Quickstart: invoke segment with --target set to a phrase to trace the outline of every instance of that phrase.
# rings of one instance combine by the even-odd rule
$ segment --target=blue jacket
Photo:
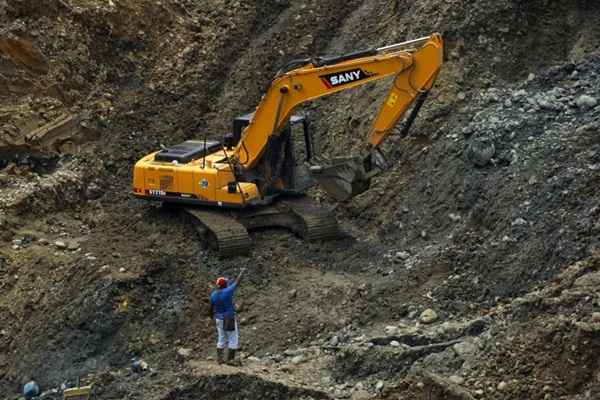
[[[238,284],[234,283],[226,288],[215,289],[210,295],[210,299],[215,319],[223,320],[225,316],[229,316],[233,317],[235,315],[235,311],[233,301],[233,297]]]

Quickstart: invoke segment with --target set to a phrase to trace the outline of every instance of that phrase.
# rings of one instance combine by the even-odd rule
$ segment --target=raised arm
[[[239,285],[246,270],[246,268],[242,268],[238,276],[235,280],[234,283],[236,286]]]
[[[269,135],[278,135],[284,127],[295,107],[302,103],[381,79],[393,75],[397,75],[369,134],[369,145],[378,146],[410,106],[422,92],[429,90],[433,84],[441,66],[443,57],[443,42],[439,33],[423,38],[380,48],[329,59],[305,60],[295,64],[303,66],[280,74],[276,77],[255,111],[255,115],[243,135],[235,150],[235,156],[239,164],[246,169],[254,168],[267,146]]]

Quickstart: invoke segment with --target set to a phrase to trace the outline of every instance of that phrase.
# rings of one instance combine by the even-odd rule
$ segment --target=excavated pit
[[[0,0],[0,345],[0,398],[15,399],[22,384],[33,376],[47,390],[79,376],[96,383],[101,399],[130,398],[168,399],[241,398],[525,399],[550,398],[580,399],[597,397],[598,297],[600,126],[600,6],[589,0],[567,2],[533,1],[367,1],[236,1],[224,7],[221,1],[51,0],[43,8],[34,0]],[[275,72],[290,59],[339,54],[419,37],[439,30],[446,40],[446,61],[439,79],[406,140],[394,136],[383,146],[394,167],[372,180],[370,190],[341,205],[318,189],[309,195],[334,210],[347,237],[340,241],[305,242],[286,232],[269,230],[252,233],[253,249],[249,256],[225,261],[201,247],[194,230],[169,210],[134,200],[130,195],[131,165],[152,150],[205,136],[219,138],[230,131],[232,118],[254,108]],[[370,85],[304,106],[302,110],[311,120],[323,157],[356,155],[386,89],[380,85]],[[250,269],[238,296],[245,365],[242,370],[191,376],[195,364],[213,368],[214,328],[206,314],[208,286],[218,275],[235,276],[243,264]],[[71,135],[52,127],[65,115],[85,117]],[[140,375],[129,370],[133,356],[146,359],[151,369]],[[48,132],[49,142],[34,145],[24,139],[33,132]],[[421,312],[435,309],[437,320],[423,324]],[[412,353],[403,346],[428,351]]]
[[[260,398],[272,400],[325,400],[331,398],[325,393],[308,389],[296,388],[273,382],[266,381],[257,377],[239,373],[237,374],[216,376],[204,379],[183,389],[176,389],[161,399],[164,400],[206,400],[216,398],[230,400],[239,400],[253,398]]]

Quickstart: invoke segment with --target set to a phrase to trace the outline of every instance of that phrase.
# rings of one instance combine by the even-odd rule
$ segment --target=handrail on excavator
[[[380,54],[400,50],[410,47],[417,46],[425,43],[431,39],[435,35],[431,35],[416,39],[398,43],[386,46],[381,47],[376,49],[377,53]]]
[[[359,58],[379,55],[418,46],[423,44],[430,40],[433,36],[439,34],[434,34],[429,36],[385,46],[379,48],[356,51],[338,56],[326,57],[319,57],[294,60],[279,71],[282,72],[289,70],[290,66],[299,66],[312,62],[313,66],[318,68],[324,66],[331,65]]]

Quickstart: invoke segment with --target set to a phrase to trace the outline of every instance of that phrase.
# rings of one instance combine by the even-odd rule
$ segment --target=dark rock
[[[479,140],[473,140],[469,145],[467,149],[467,155],[470,161],[475,165],[479,167],[485,166],[490,162],[496,151],[495,145],[489,140],[481,139]]]

